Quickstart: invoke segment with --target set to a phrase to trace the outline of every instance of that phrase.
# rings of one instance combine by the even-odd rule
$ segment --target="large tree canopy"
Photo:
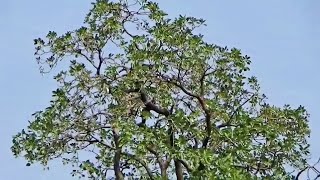
[[[60,158],[64,163],[73,165],[74,169],[72,175],[94,179],[106,179],[111,176],[117,179],[137,178],[148,179],[197,179],[201,177],[207,179],[289,179],[291,175],[287,168],[297,170],[304,167],[309,153],[309,145],[306,139],[309,135],[308,115],[304,107],[293,108],[288,105],[279,108],[269,104],[261,92],[256,78],[248,75],[250,62],[249,57],[241,54],[240,50],[235,48],[229,49],[205,42],[202,35],[195,33],[197,27],[204,25],[204,20],[185,16],[169,19],[168,15],[158,7],[157,3],[145,0],[130,1],[126,0],[113,1],[97,0],[85,18],[83,27],[58,35],[53,30],[43,39],[39,38],[34,41],[36,48],[35,55],[43,73],[50,71],[59,64],[65,64],[55,78],[59,85],[53,93],[52,100],[47,108],[34,114],[29,126],[14,137],[12,149],[15,156],[22,156],[28,161],[28,165],[39,162],[46,166],[50,160]]]

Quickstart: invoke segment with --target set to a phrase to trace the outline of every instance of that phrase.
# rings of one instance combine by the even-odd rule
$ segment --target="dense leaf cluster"
[[[309,146],[305,138],[309,135],[308,115],[303,107],[293,108],[287,105],[280,108],[268,104],[260,90],[257,79],[246,74],[249,70],[250,60],[237,49],[229,49],[205,42],[202,36],[193,32],[198,27],[204,25],[204,20],[192,17],[180,16],[174,19],[169,19],[166,13],[160,10],[157,3],[144,0],[133,1],[121,0],[116,2],[97,0],[85,19],[83,27],[60,35],[50,31],[45,39],[35,39],[36,54],[42,73],[55,68],[57,64],[70,62],[68,69],[64,69],[55,76],[60,88],[53,92],[52,100],[47,108],[34,114],[29,126],[14,137],[12,151],[17,156],[23,156],[30,163],[41,162],[44,166],[52,159],[59,158],[75,167],[72,175],[86,176],[93,179],[106,179],[108,175],[121,179],[127,177],[153,179],[165,179],[169,178],[184,179],[255,179],[260,178],[285,179],[291,177],[285,168],[289,166],[298,169],[304,167]]]

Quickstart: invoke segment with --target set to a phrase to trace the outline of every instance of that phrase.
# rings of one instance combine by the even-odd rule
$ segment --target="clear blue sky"
[[[252,72],[260,81],[263,91],[269,98],[269,102],[276,105],[290,104],[296,106],[305,105],[311,115],[310,124],[312,131],[311,145],[314,161],[320,154],[320,145],[319,141],[320,133],[320,113],[318,109],[320,100],[320,86],[319,82],[320,72],[320,63],[318,55],[320,51],[320,0],[312,0],[297,1],[289,0],[270,0],[266,1],[248,0],[206,0],[192,1],[178,0],[174,1],[162,0],[159,4],[171,15],[184,14],[203,18],[207,20],[208,27],[202,28],[202,32],[208,41],[219,44],[242,49],[244,53],[252,57]],[[41,166],[25,167],[25,160],[13,158],[10,149],[12,135],[27,126],[27,122],[33,112],[45,108],[50,99],[51,91],[57,87],[50,75],[41,76],[38,71],[38,67],[33,56],[34,50],[33,39],[45,35],[50,29],[59,32],[74,29],[80,26],[86,13],[90,6],[90,1],[59,0],[53,1],[35,0],[31,1],[11,0],[2,0],[0,7],[0,81],[1,85],[0,92],[1,99],[0,104],[1,119],[0,134],[1,145],[0,152],[0,179],[13,180],[23,179],[28,180],[54,180],[59,179],[64,180],[71,179],[68,168],[61,166],[61,162],[53,162],[50,171],[43,171]]]

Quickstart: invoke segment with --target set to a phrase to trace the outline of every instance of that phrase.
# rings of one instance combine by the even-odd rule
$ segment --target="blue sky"
[[[316,0],[293,1],[289,0],[271,0],[267,1],[245,0],[226,0],[222,1],[214,0],[185,1],[181,0],[172,1],[162,0],[159,5],[172,15],[184,14],[203,18],[207,20],[208,26],[201,29],[207,40],[220,45],[239,48],[253,59],[252,72],[260,81],[262,90],[269,98],[269,103],[277,105],[290,104],[296,106],[301,104],[305,106],[311,115],[310,124],[312,130],[311,145],[314,162],[320,154],[320,145],[317,140],[320,135],[320,114],[318,110],[320,99],[319,69],[320,63],[318,59],[320,36],[320,1]],[[45,108],[50,99],[51,93],[56,87],[51,75],[40,76],[33,54],[34,52],[33,39],[44,36],[50,29],[61,33],[76,28],[81,25],[84,17],[90,7],[90,1],[59,0],[53,1],[45,1],[35,0],[31,1],[3,0],[0,6],[0,50],[1,54],[0,61],[0,81],[1,85],[0,92],[1,96],[0,105],[1,118],[0,135],[2,144],[0,150],[0,179],[14,180],[21,179],[49,180],[62,179],[71,179],[68,168],[61,166],[61,162],[53,162],[50,171],[43,171],[41,166],[26,167],[24,159],[15,159],[12,155],[10,149],[12,135],[25,127],[33,112]]]

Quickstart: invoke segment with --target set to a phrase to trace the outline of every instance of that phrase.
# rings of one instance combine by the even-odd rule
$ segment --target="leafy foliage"
[[[36,51],[35,55],[43,73],[55,68],[57,64],[70,62],[68,69],[64,69],[54,77],[60,86],[53,93],[52,100],[46,109],[33,114],[33,119],[27,129],[14,136],[12,150],[15,156],[23,156],[31,164],[37,162],[46,165],[52,159],[61,158],[64,163],[73,165],[74,169],[72,175],[94,179],[105,179],[109,176],[115,176],[118,180],[126,177],[156,179],[176,178],[181,179],[197,179],[201,177],[211,179],[289,179],[290,175],[285,168],[289,166],[299,170],[306,164],[306,158],[309,153],[306,137],[309,136],[308,115],[304,107],[292,108],[288,105],[280,108],[268,104],[264,95],[260,93],[260,88],[256,78],[248,76],[250,58],[242,55],[239,49],[229,49],[205,42],[202,35],[193,33],[197,27],[204,25],[204,20],[192,17],[180,16],[174,19],[169,19],[166,13],[159,8],[157,3],[144,0],[130,2],[123,0],[116,2],[97,0],[85,19],[83,27],[60,35],[52,31],[43,39],[39,38],[35,40]]]

